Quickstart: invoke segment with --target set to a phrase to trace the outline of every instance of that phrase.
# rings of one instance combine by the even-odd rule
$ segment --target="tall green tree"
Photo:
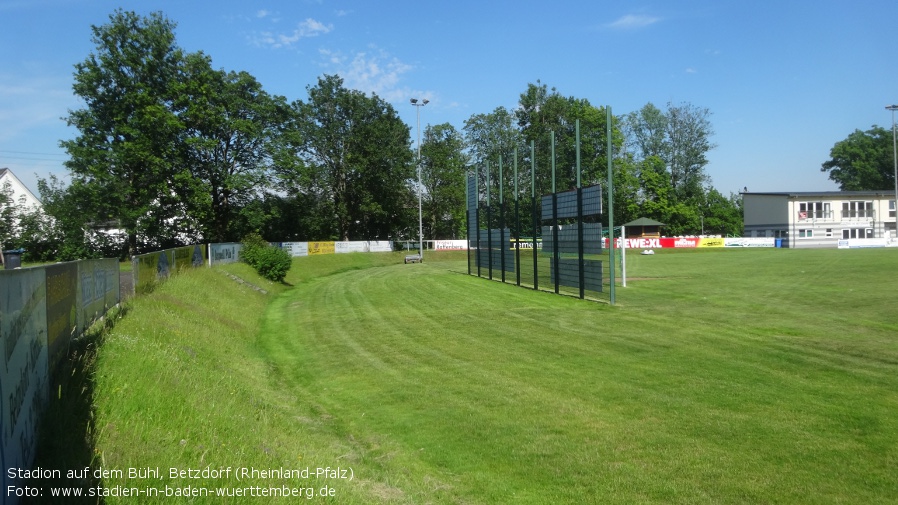
[[[23,196],[16,198],[11,184],[8,180],[0,188],[0,245],[3,251],[18,249],[24,249],[23,261],[51,261],[56,259],[55,254],[58,244],[53,227],[54,222],[44,211],[43,206],[34,206],[28,203]]]
[[[643,160],[654,157],[661,160],[665,160],[667,147],[668,120],[666,114],[650,102],[639,110],[631,112],[625,116],[624,125],[626,132],[628,147],[639,158]]]
[[[710,122],[710,109],[698,107],[688,103],[675,106],[669,103],[666,118],[666,136],[669,141],[666,151],[667,160],[670,169],[672,186],[679,199],[684,200],[702,195],[705,186],[709,181],[705,169],[708,162],[706,154],[716,146],[709,141],[714,132]]]
[[[829,179],[837,183],[842,191],[879,190],[894,188],[893,140],[891,131],[874,125],[870,130],[865,131],[855,130],[845,139],[836,143],[830,151],[830,160],[824,162],[820,171],[829,172]]]
[[[663,161],[669,178],[675,201],[684,201],[702,196],[705,187],[709,182],[705,169],[708,162],[706,154],[716,146],[709,139],[714,135],[710,119],[710,110],[685,103],[676,106],[668,102],[666,111],[662,111],[649,102],[640,110],[627,115],[625,119],[625,129],[628,139],[627,144],[632,151],[636,160],[640,161],[655,157]]]
[[[40,259],[62,261],[101,257],[122,257],[125,251],[123,247],[127,240],[117,230],[118,222],[97,220],[93,210],[98,207],[92,200],[97,195],[93,188],[86,187],[77,179],[67,186],[53,174],[47,179],[39,179],[37,184],[41,196],[43,217],[36,219],[40,235],[41,246],[23,246],[29,249],[45,251]]]
[[[514,115],[507,109],[501,106],[486,114],[476,114],[467,119],[463,127],[463,133],[471,165],[482,167],[488,162],[495,166],[500,156],[505,160],[512,159],[515,149],[523,146],[523,139],[515,124]]]
[[[90,191],[90,212],[98,219],[115,219],[126,232],[128,253],[132,255],[138,252],[138,234],[149,229],[151,235],[179,210],[171,204],[174,198],[171,187],[177,162],[178,140],[183,127],[173,109],[175,83],[183,56],[182,50],[176,45],[174,32],[175,24],[157,12],[145,17],[118,9],[104,26],[92,26],[95,51],[75,67],[73,91],[84,101],[85,108],[70,111],[66,121],[80,132],[75,139],[61,142],[71,158],[65,163],[72,174],[73,182]]]
[[[323,76],[316,85],[308,87],[308,101],[294,101],[291,145],[296,161],[288,164],[295,172],[284,178],[296,194],[319,197],[324,203],[318,210],[323,213],[322,217],[332,222],[333,237],[341,240],[358,239],[388,239],[410,234],[413,203],[412,182],[415,178],[409,127],[401,120],[391,105],[375,95],[367,96],[362,92],[345,88],[340,76]]]
[[[675,105],[669,103],[664,111],[649,103],[639,110],[628,114],[624,117],[624,126],[629,154],[634,159],[639,186],[637,197],[642,216],[651,218],[667,223],[666,233],[673,235],[696,234],[701,233],[703,216],[707,213],[707,203],[715,191],[710,186],[710,180],[705,171],[708,152],[716,146],[709,140],[713,134],[709,110],[686,103]]]
[[[651,156],[640,161],[638,167],[640,186],[639,197],[639,203],[642,211],[640,217],[646,217],[664,222],[663,220],[668,218],[668,210],[674,203],[675,198],[673,194],[670,178],[663,160],[657,156]]]
[[[713,188],[711,188],[706,192],[703,216],[703,230],[705,234],[729,236],[742,236],[744,229],[742,199],[740,195],[731,193],[728,197]]]
[[[465,217],[465,174],[467,161],[463,136],[449,122],[433,126],[427,126],[424,132],[424,137],[421,149],[422,179],[426,195],[425,216],[428,225],[425,229],[425,236],[437,239],[454,239],[462,236]]]
[[[614,220],[617,225],[631,221],[644,215],[639,204],[640,185],[638,165],[625,153],[621,152],[615,155],[612,174],[614,189]],[[603,186],[603,197],[607,203],[607,192]]]
[[[604,107],[595,107],[586,99],[562,96],[555,88],[550,88],[538,80],[536,84],[529,84],[527,90],[519,96],[518,107],[515,111],[518,126],[526,143],[533,141],[536,147],[537,183],[541,192],[546,193],[551,190],[551,134],[555,139],[556,188],[560,190],[576,186],[576,126],[578,119],[580,124],[581,180],[583,186],[597,183],[605,180],[607,164],[606,116]],[[613,134],[613,144],[619,146],[622,136]]]
[[[228,72],[212,69],[210,58],[201,52],[185,57],[183,77],[178,81],[175,107],[184,126],[181,142],[185,170],[178,174],[176,187],[191,214],[198,219],[206,238],[217,241],[237,240],[243,236],[242,231],[231,226],[238,213],[252,201],[262,197],[261,189],[268,186],[279,132],[288,119],[286,98],[268,95],[254,77],[245,72]]]
[[[504,170],[503,175],[504,180],[500,180],[498,166],[501,158],[505,167],[511,166],[516,149],[520,152],[523,145],[523,138],[515,124],[514,115],[504,107],[498,107],[490,113],[473,115],[466,120],[463,129],[466,146],[472,170],[476,172],[481,195],[478,196],[484,203],[488,200],[494,208],[498,205],[499,187],[503,187],[504,195],[511,200],[511,195],[507,188],[513,187],[513,170]],[[490,227],[500,227],[500,212],[492,212],[493,221],[484,225]]]

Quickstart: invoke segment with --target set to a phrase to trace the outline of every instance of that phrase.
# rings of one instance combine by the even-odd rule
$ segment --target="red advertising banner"
[[[631,249],[650,249],[673,248],[693,248],[716,247],[724,247],[726,241],[722,238],[709,238],[683,237],[675,238],[665,237],[663,238],[631,238],[625,239],[626,248]],[[604,238],[604,247],[608,247],[608,240]],[[620,239],[615,239],[617,246],[620,247]]]

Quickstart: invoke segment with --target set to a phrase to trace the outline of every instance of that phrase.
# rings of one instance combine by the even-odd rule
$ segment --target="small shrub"
[[[282,282],[292,265],[292,259],[287,252],[279,248],[269,246],[261,250],[255,267],[258,273],[265,278],[277,282]]]
[[[243,238],[241,242],[242,246],[240,253],[241,260],[246,263],[255,268],[257,267],[258,257],[262,250],[271,246],[258,233],[250,233]]]
[[[275,282],[282,282],[292,265],[292,259],[286,251],[272,246],[256,233],[251,233],[242,239],[241,260],[253,267],[262,277]]]

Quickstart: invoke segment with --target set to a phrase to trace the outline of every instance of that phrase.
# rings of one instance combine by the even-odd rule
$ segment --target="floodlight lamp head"
[[[423,105],[425,105],[429,103],[429,100],[425,99],[423,99]]]
[[[418,101],[419,100],[415,98],[411,98],[410,101],[410,102],[412,105],[416,105]]]
[[[885,107],[887,110],[894,111],[898,110],[898,104],[892,104],[894,105],[889,105]]]

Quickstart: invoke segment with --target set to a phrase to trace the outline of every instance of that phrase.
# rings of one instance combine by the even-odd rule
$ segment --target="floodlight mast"
[[[885,107],[887,110],[891,111],[892,115],[893,150],[893,156],[895,191],[895,204],[896,234],[896,238],[898,238],[898,140],[896,140],[896,128],[895,111],[898,110],[898,104],[893,104]]]
[[[421,143],[420,120],[420,108],[428,104],[430,100],[424,99],[419,101],[417,98],[410,98],[410,104],[416,107],[417,123],[417,162],[416,160],[418,182],[417,182],[419,210],[419,261],[423,262],[423,225],[422,202],[422,189],[421,166]]]

